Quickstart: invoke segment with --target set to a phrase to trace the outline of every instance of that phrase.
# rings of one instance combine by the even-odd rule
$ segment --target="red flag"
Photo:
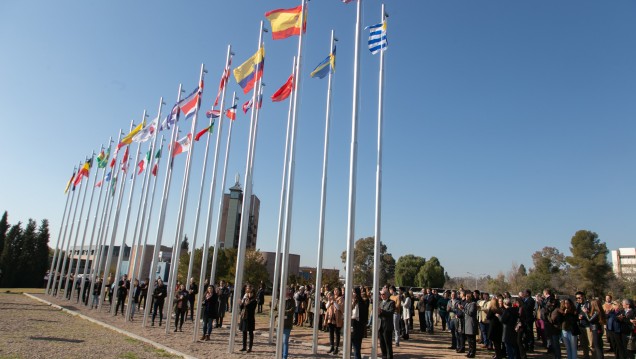
[[[229,119],[234,120],[236,119],[236,105],[231,107],[226,110],[226,114],[225,114]]]
[[[219,87],[216,98],[215,99],[214,106],[217,106],[220,95],[228,80],[230,75],[230,68],[232,60],[232,58],[230,55],[228,66],[224,69],[220,82]]]
[[[127,163],[129,155],[129,147],[127,146],[121,163],[122,165],[121,170],[124,172],[126,172]]]
[[[152,172],[151,172],[156,178],[157,174],[158,168],[158,163],[155,163],[152,169]]]
[[[213,133],[213,128],[214,124],[213,122],[210,126],[202,130],[195,135],[195,141],[199,141],[202,136],[207,133]]]
[[[277,90],[271,97],[272,101],[275,102],[279,102],[284,100],[288,98],[292,91],[294,86],[294,77],[295,76],[291,75],[282,87]]]

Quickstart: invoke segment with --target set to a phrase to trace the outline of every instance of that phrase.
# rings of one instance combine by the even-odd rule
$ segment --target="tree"
[[[203,248],[197,248],[194,253],[192,273],[191,277],[193,277],[197,283],[201,283],[201,280],[199,279],[202,261],[202,256]],[[187,277],[190,259],[190,253],[186,252],[181,252],[181,258],[179,262],[178,278],[185,278],[188,284],[190,279],[185,277]]]
[[[8,218],[8,214],[6,210],[2,216],[0,220],[0,255],[2,252],[4,247],[5,239],[7,232],[9,228]]]
[[[265,283],[269,284],[269,274],[266,267],[264,259],[259,250],[248,249],[246,252],[244,266],[243,279],[244,283],[248,283],[252,284],[255,288],[259,285],[261,281]]]
[[[505,275],[501,272],[494,278],[492,278],[488,280],[488,292],[490,293],[499,294],[505,292],[509,290],[509,286],[507,282],[506,283]]]
[[[526,284],[527,274],[524,264],[518,265],[513,263],[510,270],[507,274],[508,290],[513,291],[515,295],[520,291],[526,290]]]
[[[562,288],[564,283],[564,279],[563,275],[566,263],[565,261],[565,257],[557,248],[551,247],[544,247],[541,251],[537,251],[532,255],[532,259],[534,267],[530,269],[526,283],[529,289],[531,289],[533,293],[539,293],[546,288]]]
[[[22,231],[21,222],[16,223],[18,224],[12,226],[8,232],[5,239],[5,243],[2,254],[0,257],[0,269],[2,272],[2,282],[1,286],[6,287],[15,287],[17,278],[19,278],[20,264],[19,253],[21,253],[22,247]]]
[[[439,288],[443,288],[446,280],[445,271],[443,266],[442,266],[437,258],[433,256],[420,268],[417,274],[416,278],[416,282],[419,286],[424,287]]]
[[[357,285],[373,286],[374,252],[374,245],[375,241],[374,237],[367,237],[356,241],[354,250],[353,267],[353,282]],[[386,244],[380,243],[380,266],[379,281],[380,285],[384,285],[394,278],[395,268],[395,260],[391,254],[387,252]],[[341,258],[346,265],[346,251],[343,251]]]
[[[398,258],[396,263],[395,270],[395,282],[397,286],[411,287],[416,285],[416,277],[421,268],[426,262],[424,258],[410,254]]]
[[[19,255],[19,261],[21,269],[20,274],[19,286],[27,288],[36,287],[40,287],[44,273],[45,272],[39,273],[39,266],[36,252],[37,244],[36,221],[29,219],[22,235],[22,250]],[[44,263],[47,263],[46,258]]]
[[[328,288],[334,288],[341,285],[340,279],[336,270],[327,270],[323,269],[322,275],[322,279],[321,281],[323,286],[328,286]]]
[[[566,261],[571,265],[571,272],[573,277],[576,281],[578,289],[587,292],[588,296],[601,296],[605,285],[612,276],[612,270],[611,266],[608,262],[607,257],[609,252],[605,242],[600,242],[597,233],[586,230],[580,230],[575,233],[571,240],[571,245],[570,249],[572,256],[566,257]]]

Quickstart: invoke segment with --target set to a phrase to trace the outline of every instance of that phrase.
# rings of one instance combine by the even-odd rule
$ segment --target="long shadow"
[[[85,340],[73,339],[62,338],[54,337],[39,337],[31,336],[30,339],[33,340],[53,341],[61,342],[76,343],[81,343],[85,342]]]
[[[60,322],[57,320],[53,320],[39,319],[30,318],[26,320],[28,321],[41,322],[56,323]]]

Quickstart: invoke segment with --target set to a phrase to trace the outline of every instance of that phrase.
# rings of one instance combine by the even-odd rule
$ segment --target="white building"
[[[619,249],[611,251],[612,265],[614,274],[618,277],[622,277],[628,279],[636,279],[636,248],[619,248]]]

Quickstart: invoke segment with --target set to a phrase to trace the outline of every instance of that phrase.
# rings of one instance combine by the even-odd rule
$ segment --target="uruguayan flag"
[[[372,54],[376,54],[381,50],[387,49],[388,45],[386,33],[386,21],[381,23],[367,27],[370,31],[368,43],[369,49]]]

